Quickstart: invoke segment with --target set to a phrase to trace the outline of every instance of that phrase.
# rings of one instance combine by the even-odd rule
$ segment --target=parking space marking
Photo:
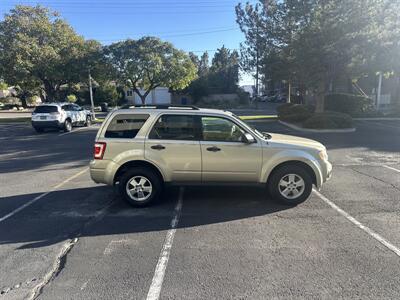
[[[179,193],[179,198],[174,210],[174,215],[171,221],[171,229],[169,229],[166,235],[162,249],[157,263],[153,277],[146,299],[149,300],[157,300],[159,299],[162,286],[172,246],[177,226],[178,225],[182,207],[183,199],[184,188],[181,186]]]
[[[323,195],[319,192],[317,190],[313,189],[314,194],[316,195],[327,204],[333,208],[336,211],[360,229],[362,230],[379,242],[398,256],[400,257],[400,249],[395,246],[388,241],[380,235],[368,227],[357,220],[338,206]]]
[[[390,166],[385,165],[381,165],[386,168],[394,171],[400,173],[400,170]]]
[[[82,127],[80,128],[76,128],[69,132],[65,132],[58,135],[58,136],[62,136],[76,132],[86,129],[90,129],[92,127]]]
[[[74,175],[68,178],[62,182],[51,188],[51,190],[47,192],[41,194],[11,212],[0,218],[0,222],[1,222],[11,217],[32,204],[41,199],[52,192],[53,192],[67,183],[81,175],[87,171],[88,171],[88,168],[84,168],[86,169],[80,171]]]

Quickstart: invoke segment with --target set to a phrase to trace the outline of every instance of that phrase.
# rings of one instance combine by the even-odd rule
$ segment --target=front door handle
[[[208,146],[207,151],[216,152],[221,151],[221,149],[215,146],[211,146],[213,147],[209,147]]]
[[[151,148],[157,150],[162,150],[166,148],[162,145],[158,144],[156,145],[151,146]]]

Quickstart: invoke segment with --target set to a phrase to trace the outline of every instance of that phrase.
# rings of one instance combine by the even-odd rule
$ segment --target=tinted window
[[[243,135],[245,132],[237,125],[233,122],[224,118],[216,117],[201,117],[202,126],[202,130],[203,140],[208,141],[236,142],[242,142]]]
[[[58,111],[58,107],[56,106],[39,106],[35,108],[34,112],[37,113],[49,113],[56,112]]]
[[[108,126],[105,135],[106,138],[134,138],[150,115],[142,115],[136,114],[138,115],[118,115],[114,117]]]
[[[186,115],[162,115],[157,121],[153,127],[149,135],[150,139],[179,140],[192,140],[196,139],[196,124],[194,116]]]
[[[62,108],[63,110],[68,111],[73,111],[74,110],[72,105],[63,105]]]

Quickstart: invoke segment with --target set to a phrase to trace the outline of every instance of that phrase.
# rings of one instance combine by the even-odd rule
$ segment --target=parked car
[[[67,132],[71,131],[73,126],[80,126],[78,125],[91,126],[92,117],[91,112],[82,108],[78,105],[71,103],[47,103],[37,106],[32,113],[32,119],[31,119],[33,128],[38,132],[42,132],[44,129],[51,128],[61,129]]]
[[[205,184],[216,183],[225,184],[234,183],[259,184],[265,187],[273,198],[285,204],[295,205],[304,201],[310,196],[313,183],[318,189],[331,175],[332,167],[328,160],[326,148],[320,143],[309,139],[277,134],[262,133],[254,129],[230,112],[192,107],[183,107],[145,106],[115,110],[107,116],[96,136],[94,147],[94,158],[90,163],[91,178],[96,182],[116,186],[123,198],[134,206],[144,206],[157,199],[165,184]]]

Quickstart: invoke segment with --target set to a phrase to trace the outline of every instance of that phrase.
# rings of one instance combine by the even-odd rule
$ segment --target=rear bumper
[[[31,122],[33,127],[36,128],[62,128],[64,124],[57,120],[52,120],[50,121],[33,121]]]

